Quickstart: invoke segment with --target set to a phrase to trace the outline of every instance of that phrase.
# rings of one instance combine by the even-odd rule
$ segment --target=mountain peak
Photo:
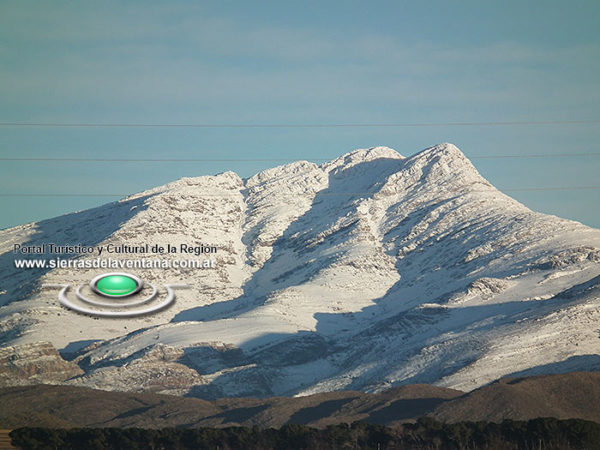
[[[324,164],[320,167],[327,172],[329,172],[343,166],[343,167],[348,168],[357,164],[375,160],[378,159],[392,159],[401,160],[406,158],[390,147],[378,146],[365,149],[358,149],[345,154]]]
[[[417,153],[410,158],[425,158],[430,159],[437,158],[447,160],[451,160],[449,159],[460,161],[470,162],[468,158],[464,154],[458,147],[451,143],[443,143],[427,148]]]
[[[480,185],[491,186],[479,173],[469,160],[458,147],[450,143],[443,143],[432,147],[427,148],[407,158],[404,167],[404,171],[410,174],[410,179],[426,181],[429,186],[436,189],[443,186],[446,188],[451,185],[452,187],[475,185],[482,186]]]

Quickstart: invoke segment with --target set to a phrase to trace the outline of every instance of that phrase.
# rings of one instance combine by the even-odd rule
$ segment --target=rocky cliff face
[[[147,390],[205,397],[292,395],[347,389],[378,391],[404,383],[431,383],[467,391],[512,373],[546,373],[593,368],[599,348],[597,325],[600,319],[600,232],[575,222],[534,212],[492,187],[453,144],[442,144],[405,159],[392,149],[382,147],[355,151],[322,165],[302,161],[270,169],[245,180],[230,171],[216,176],[183,179],[102,207],[0,232],[0,285],[0,341],[9,346],[48,340],[86,372],[68,383],[107,389]],[[159,294],[165,296],[164,284],[187,283],[190,289],[179,291],[172,307],[151,315],[128,318],[99,318],[79,314],[58,305],[56,289],[41,289],[43,284],[70,284],[88,295],[87,283],[100,272],[92,269],[16,270],[11,250],[14,243],[33,245],[45,242],[93,245],[215,245],[215,269],[157,268],[136,270],[134,274],[159,287]],[[189,258],[195,255],[167,254],[163,259]],[[112,254],[113,259],[131,259],[132,255]]]
[[[43,383],[50,384],[57,384],[84,373],[78,365],[64,360],[50,342],[38,342],[36,343],[19,345],[0,348],[0,386],[22,385]]]

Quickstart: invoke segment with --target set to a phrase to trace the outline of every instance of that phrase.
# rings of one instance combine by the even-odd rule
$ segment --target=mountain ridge
[[[408,158],[385,146],[353,151],[322,165],[301,161],[266,170],[244,180],[232,172],[179,180],[99,208],[0,231],[0,291],[0,342],[17,346],[48,340],[64,354],[71,353],[86,373],[63,382],[81,386],[144,389],[199,397],[301,395],[345,389],[375,392],[406,383],[429,383],[469,391],[511,373],[556,365],[571,358],[573,370],[590,369],[589,358],[599,351],[597,336],[600,232],[568,220],[533,212],[489,184],[456,146],[447,143],[426,149]],[[44,242],[50,238],[59,243],[113,244],[216,244],[216,269],[203,271],[153,269],[137,271],[142,278],[156,284],[185,283],[192,288],[178,291],[175,305],[154,315],[125,319],[97,319],[66,310],[57,304],[55,291],[40,288],[46,284],[85,285],[98,271],[89,270],[18,271],[12,267],[11,244]]]

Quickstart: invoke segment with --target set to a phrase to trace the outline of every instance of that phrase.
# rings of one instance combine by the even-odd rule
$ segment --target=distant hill
[[[418,417],[429,416],[443,422],[476,421],[500,422],[505,419],[526,420],[541,417],[554,417],[560,419],[576,418],[600,422],[600,373],[577,372],[566,374],[504,379],[469,393],[427,385],[408,385],[373,394],[350,391],[339,391],[302,397],[242,398],[224,398],[211,401],[158,394],[111,392],[81,387],[41,385],[0,388],[0,428],[14,428],[22,426],[63,427],[140,427],[144,428],[249,426],[278,427],[288,424],[298,424],[322,427],[333,424],[361,421],[384,425],[415,421]]]
[[[539,417],[553,417],[561,419],[572,418],[581,418],[600,423],[600,372],[572,372],[574,373],[518,378],[505,378],[439,406],[431,415],[442,422],[475,421],[492,421],[497,422],[505,419],[522,420]]]
[[[63,427],[129,427],[158,428],[174,426],[199,427],[218,427],[240,425],[248,426],[277,427],[290,423],[318,426],[360,420],[369,420],[376,423],[385,424],[397,420],[407,420],[419,417],[445,401],[463,394],[459,391],[425,385],[415,385],[394,389],[378,394],[368,394],[350,391],[341,391],[296,398],[276,397],[264,399],[246,398],[225,398],[212,401],[159,394],[111,392],[79,387],[52,385],[35,385],[4,388],[0,389],[0,427],[13,428],[22,426]]]

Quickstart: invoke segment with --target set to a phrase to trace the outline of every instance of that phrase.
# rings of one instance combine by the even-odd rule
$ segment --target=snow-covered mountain
[[[47,381],[112,390],[153,391],[203,397],[297,395],[345,389],[374,392],[403,383],[429,383],[468,391],[504,376],[600,369],[600,231],[565,219],[534,212],[492,187],[453,144],[442,144],[405,158],[385,146],[355,151],[319,166],[304,160],[265,171],[243,180],[233,172],[180,180],[101,207],[0,231],[0,344],[16,349],[0,361],[0,380],[4,384],[28,384],[27,370],[14,371],[14,365],[39,367],[41,357],[49,367],[60,367]],[[216,245],[214,269],[142,269],[133,273],[158,286],[185,283],[171,308],[149,315],[126,318],[102,318],[83,315],[60,306],[54,284],[85,285],[103,270],[83,269],[15,269],[13,244],[38,245],[51,242],[60,245]],[[50,342],[70,363],[48,363],[51,353],[46,342]],[[112,254],[112,258],[131,259],[132,255]],[[56,372],[70,375],[58,382]],[[163,258],[181,258],[182,254],[167,254]]]

